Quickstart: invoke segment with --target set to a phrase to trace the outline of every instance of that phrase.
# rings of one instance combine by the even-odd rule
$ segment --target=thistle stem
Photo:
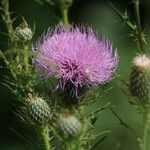
[[[62,9],[62,17],[64,18],[62,18],[64,26],[68,26],[69,24],[68,13],[68,9],[67,8],[65,9],[66,8]]]
[[[134,0],[134,7],[136,20],[137,32],[139,47],[141,52],[142,52],[146,51],[144,49],[143,42],[143,38],[141,25],[140,12],[139,8],[140,0]]]
[[[61,1],[60,5],[61,3],[60,8],[62,12],[62,20],[65,27],[69,26],[69,22],[68,13],[71,6],[73,2],[73,0],[65,0]]]
[[[25,71],[27,75],[29,71],[29,50],[27,45],[25,45],[24,48],[25,48],[24,53],[24,59]]]
[[[12,21],[10,16],[9,7],[9,0],[3,0],[3,5],[5,16],[5,20],[6,18],[5,22],[7,26],[8,31],[10,34],[13,30]]]
[[[74,150],[75,149],[73,145],[72,141],[66,141],[64,142],[65,144],[65,150]]]
[[[9,10],[9,0],[3,0],[3,4],[4,14],[5,19],[4,17],[4,21],[6,25],[8,33],[10,39],[10,43],[8,44],[12,44],[13,40],[12,37],[13,27],[11,18]]]
[[[41,132],[43,143],[43,150],[51,150],[51,146],[49,140],[49,135],[44,127],[43,129],[42,127]]]
[[[150,113],[149,113],[148,109],[146,109],[143,114],[143,129],[141,143],[141,150],[148,150],[147,145],[148,139],[147,141],[148,135],[149,121],[149,117]]]

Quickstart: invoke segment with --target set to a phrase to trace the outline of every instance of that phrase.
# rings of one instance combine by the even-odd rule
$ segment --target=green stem
[[[137,32],[138,40],[141,53],[142,52],[144,52],[143,39],[142,30],[141,26],[140,13],[139,8],[140,0],[134,0],[134,7],[136,20]]]
[[[148,139],[147,141],[148,135],[149,121],[149,116],[150,114],[148,109],[146,107],[146,110],[144,110],[143,117],[143,129],[141,143],[141,150],[149,150],[147,149],[147,145]]]
[[[64,26],[67,27],[69,26],[69,22],[68,13],[71,6],[73,2],[73,0],[61,0],[60,3],[60,8],[62,15],[62,21]]]
[[[11,45],[13,41],[12,35],[13,29],[12,21],[10,16],[9,7],[9,0],[3,0],[3,4],[4,14],[4,21],[6,25],[8,33],[10,40],[9,46],[10,45]]]
[[[12,21],[10,16],[9,7],[9,0],[4,0],[3,3],[4,10],[5,16],[6,21],[5,19],[5,21],[7,26],[8,31],[10,34],[13,30]]]
[[[65,145],[65,150],[74,150],[74,149],[72,141],[64,141]]]
[[[29,72],[29,51],[28,47],[29,49],[28,45],[25,45],[24,48],[24,61],[25,69],[25,73],[28,74]]]
[[[51,150],[51,146],[49,140],[49,135],[44,127],[43,129],[42,127],[41,132],[43,143],[43,150]]]
[[[64,18],[62,18],[64,26],[68,26],[69,24],[68,14],[68,10],[69,9],[65,8],[63,9],[62,10],[62,17]]]

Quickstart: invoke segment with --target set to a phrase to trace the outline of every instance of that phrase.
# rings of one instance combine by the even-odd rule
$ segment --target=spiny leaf
[[[3,58],[4,62],[8,65],[10,65],[9,62],[2,51],[0,49],[0,57]]]
[[[91,118],[91,124],[94,126],[98,118],[98,117],[95,116]]]
[[[134,31],[136,31],[136,25],[132,23],[129,19],[128,14],[127,16],[127,11],[126,11],[123,13],[120,12],[112,3],[108,1],[108,2],[113,9],[119,16],[124,22],[124,24],[126,24]]]
[[[112,112],[120,122],[121,126],[122,125],[126,128],[133,132],[132,128],[128,126],[126,122],[124,122],[120,116],[111,108],[110,109]]]
[[[96,134],[94,134],[94,139],[96,139],[98,137],[111,132],[112,131],[102,131]]]
[[[26,138],[15,130],[13,128],[9,127],[11,131],[12,131],[18,136],[22,139],[27,143],[30,145],[34,145],[33,144],[29,142]]]
[[[0,33],[7,37],[9,37],[9,34],[4,32],[0,31]]]
[[[100,108],[98,108],[98,109],[87,116],[86,117],[88,118],[95,115],[100,112],[108,108],[110,108],[110,103],[109,101],[106,105]]]
[[[3,83],[3,85],[7,87],[14,95],[15,96],[19,99],[20,98],[20,94],[17,89],[14,89],[7,84]]]
[[[106,136],[105,136],[102,138],[89,149],[89,150],[93,150],[102,142],[108,137]]]

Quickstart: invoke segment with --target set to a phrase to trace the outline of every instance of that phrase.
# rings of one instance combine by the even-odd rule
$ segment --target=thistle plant
[[[149,73],[150,61],[149,57],[148,57],[145,55],[138,55],[140,56],[136,56],[133,61],[133,65],[131,74],[130,83],[130,89],[132,96],[137,97],[138,101],[138,103],[139,103],[143,105],[149,104],[149,83],[150,85],[149,78],[150,78]]]
[[[58,7],[61,13],[60,22],[54,27],[49,27],[48,31],[42,35],[40,39],[36,42],[31,41],[34,36],[32,26],[30,26],[24,18],[22,22],[16,26],[9,10],[9,0],[2,0],[3,21],[5,22],[7,28],[8,48],[5,52],[0,51],[0,55],[3,59],[5,63],[5,67],[9,70],[9,74],[5,78],[3,84],[7,86],[14,95],[14,104],[19,101],[18,111],[21,112],[19,116],[29,128],[33,127],[39,135],[40,142],[41,148],[39,149],[50,150],[54,148],[58,149],[73,150],[95,149],[97,143],[92,146],[91,141],[99,137],[98,144],[106,138],[104,135],[110,131],[101,131],[96,134],[92,131],[95,129],[95,124],[98,118],[98,114],[103,110],[111,106],[109,102],[103,109],[98,105],[98,109],[87,113],[85,110],[86,107],[93,104],[95,94],[98,101],[104,93],[100,94],[100,90],[113,79],[113,75],[117,68],[119,60],[117,49],[113,53],[113,44],[107,38],[97,35],[92,27],[83,25],[77,25],[70,22],[68,16],[69,10],[73,4],[73,0],[62,0],[58,1],[50,0],[35,0],[42,4],[46,2],[54,7]],[[144,119],[143,134],[141,140],[141,150],[146,150],[149,110],[149,79],[150,81],[149,72],[150,59],[144,52],[144,43],[145,39],[141,28],[139,10],[139,1],[135,0],[134,2],[136,18],[136,24],[132,23],[127,19],[125,23],[133,30],[139,44],[141,54],[140,54],[134,58],[129,88],[132,96],[136,98],[136,102]],[[112,6],[123,19],[126,19],[113,5]],[[92,100],[90,101],[90,95]]]
[[[33,48],[33,56],[34,63],[40,75],[46,78],[57,78],[58,82],[54,89],[54,92],[59,95],[61,101],[59,105],[63,105],[64,109],[68,109],[70,113],[74,113],[74,109],[78,108],[80,113],[80,103],[89,87],[91,87],[105,84],[107,82],[111,79],[113,73],[116,68],[118,61],[118,55],[116,51],[113,55],[111,43],[107,40],[101,39],[99,40],[94,34],[91,28],[68,27],[59,26],[54,29],[48,31],[48,33],[44,36],[42,38]],[[60,114],[60,128],[66,132],[71,132],[67,134],[75,134],[80,126],[80,122],[73,116],[65,116]]]
[[[139,138],[140,148],[142,150],[148,150],[148,140],[149,120],[149,116],[150,114],[149,109],[150,111],[149,102],[149,88],[150,82],[149,80],[150,76],[149,71],[150,65],[149,61],[150,62],[149,56],[147,55],[145,51],[145,47],[146,41],[145,36],[142,30],[140,14],[140,5],[141,1],[139,0],[133,0],[133,4],[135,15],[135,23],[132,23],[126,13],[123,14],[110,3],[112,7],[117,13],[124,21],[132,31],[134,36],[136,37],[136,41],[138,42],[139,51],[137,55],[133,58],[132,64],[132,68],[130,76],[130,84],[128,85],[131,96],[133,100],[132,102],[137,106],[139,112],[143,119],[143,123],[142,127],[143,129],[141,137]]]
[[[147,148],[147,144],[148,138],[147,140],[148,135],[149,123],[149,114],[150,114],[149,102],[150,98],[149,97],[149,87],[150,83],[149,80],[150,76],[149,71],[150,63],[149,65],[150,60],[148,56],[141,54],[143,55],[136,56],[133,61],[133,65],[131,74],[130,83],[130,91],[132,96],[135,97],[136,103],[138,106],[138,108],[143,117],[143,133],[141,138],[140,139],[140,144],[141,150],[146,150]]]
[[[136,69],[133,68],[132,72],[136,71],[135,72],[138,70],[142,70],[140,71],[139,71],[139,75],[135,75],[134,79],[131,77],[132,78],[131,83],[131,88],[137,84],[138,82],[140,83],[137,87],[138,90],[140,88],[141,90],[139,91],[140,94],[136,94],[136,91],[134,95],[131,89],[131,93],[132,95],[137,97],[139,101],[144,101],[139,103],[141,103],[140,106],[142,106],[142,110],[143,110],[142,114],[143,118],[143,131],[142,136],[140,142],[140,146],[141,150],[147,150],[148,133],[149,119],[149,109],[150,109],[148,105],[149,97],[149,92],[148,87],[149,89],[149,83],[150,85],[148,78],[149,80],[149,72],[148,74],[149,68],[149,60],[148,56],[142,55],[144,56],[141,56],[134,58],[134,65]],[[139,45],[141,52],[143,53],[145,52],[144,45],[145,37],[143,36],[141,24],[140,19],[140,13],[139,8],[140,0],[135,0],[133,1],[134,5],[136,20],[137,33]],[[140,77],[139,81],[135,82],[137,83],[132,83],[133,80],[137,80],[135,79],[139,77]],[[140,95],[141,93],[142,97],[140,97]],[[147,92],[144,91],[147,90]]]

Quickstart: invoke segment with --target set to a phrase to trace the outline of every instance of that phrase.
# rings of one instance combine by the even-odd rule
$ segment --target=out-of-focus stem
[[[137,30],[138,34],[137,32],[138,36],[138,40],[141,53],[142,52],[144,52],[144,48],[143,43],[144,45],[143,38],[141,25],[140,14],[139,6],[140,4],[140,0],[134,0],[134,6],[136,21]]]
[[[9,33],[11,33],[13,30],[12,21],[10,16],[9,7],[9,0],[3,0],[3,4],[5,16],[7,28]]]
[[[68,26],[69,24],[68,13],[68,9],[66,8],[67,9],[62,9],[62,17],[64,18],[62,18],[64,26]]]
[[[29,72],[29,49],[28,45],[24,45],[24,59],[25,71],[27,75]]]
[[[141,143],[141,150],[148,150],[147,144],[148,142],[148,138],[147,140],[148,136],[149,122],[149,116],[150,114],[148,109],[146,107],[146,110],[144,110],[143,117],[143,129]]]
[[[71,6],[73,2],[73,0],[61,0],[60,4],[60,8],[62,13],[62,18],[63,24],[65,27],[69,26],[69,22],[68,13]]]
[[[77,150],[74,146],[72,141],[64,141],[65,145],[65,150],[75,150],[76,149]]]
[[[4,16],[4,21],[6,25],[8,33],[9,39],[9,46],[12,44],[13,40],[12,36],[13,28],[12,22],[9,10],[9,0],[3,0],[3,4]]]

